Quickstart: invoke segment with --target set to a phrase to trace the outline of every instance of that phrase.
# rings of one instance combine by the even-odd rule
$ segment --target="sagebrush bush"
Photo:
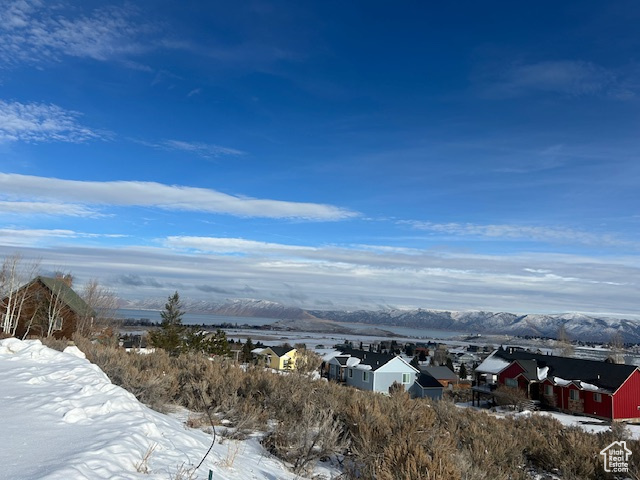
[[[240,366],[225,358],[210,360],[203,355],[187,354],[172,357],[161,351],[145,355],[126,353],[123,349],[95,344],[78,336],[75,344],[117,384],[134,393],[142,402],[161,410],[168,404],[177,404],[196,412],[206,412],[226,421],[228,437],[243,438],[255,431],[264,432],[264,444],[267,449],[289,463],[297,473],[306,473],[318,459],[327,456],[335,456],[343,463],[345,479],[408,480],[414,479],[463,480],[523,480],[531,478],[529,470],[551,472],[564,479],[584,480],[606,478],[598,452],[611,442],[627,438],[624,429],[616,424],[611,431],[595,435],[576,427],[567,428],[551,417],[540,415],[498,418],[487,413],[457,407],[448,400],[410,399],[406,393],[398,392],[391,396],[361,391],[293,372],[284,376],[256,366]],[[627,439],[627,446],[633,451],[630,476],[637,478],[640,471],[640,446],[638,441]],[[192,422],[206,424],[204,417]]]

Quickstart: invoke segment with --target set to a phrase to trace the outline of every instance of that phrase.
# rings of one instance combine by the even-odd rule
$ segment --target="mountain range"
[[[556,338],[561,328],[565,330],[569,339],[582,341],[609,342],[615,334],[619,334],[625,343],[640,343],[640,321],[577,313],[551,314],[517,314],[505,312],[473,311],[449,311],[425,309],[395,309],[346,311],[342,310],[308,310],[265,300],[239,299],[222,302],[192,301],[187,299],[182,302],[183,310],[187,312],[243,317],[259,317],[286,320],[330,320],[338,322],[360,323],[381,326],[396,326],[453,331],[476,334],[499,334]],[[164,300],[129,300],[122,304],[121,308],[160,310],[164,308]]]

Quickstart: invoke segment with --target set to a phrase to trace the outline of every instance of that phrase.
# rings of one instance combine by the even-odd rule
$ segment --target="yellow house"
[[[264,358],[266,366],[278,370],[293,370],[295,367],[296,356],[297,352],[295,348],[289,347],[267,347],[258,354]]]

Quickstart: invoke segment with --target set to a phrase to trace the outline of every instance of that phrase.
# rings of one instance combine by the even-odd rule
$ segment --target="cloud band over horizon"
[[[165,210],[215,213],[247,217],[255,217],[310,220],[317,221],[336,221],[359,216],[356,212],[347,209],[329,205],[234,196],[210,189],[173,185],[167,185],[155,182],[127,181],[81,181],[13,174],[0,173],[0,196],[4,195],[17,203],[21,200],[44,199],[76,204],[122,206],[146,206]]]

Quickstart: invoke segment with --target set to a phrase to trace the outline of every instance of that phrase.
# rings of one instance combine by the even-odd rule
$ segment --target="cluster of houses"
[[[498,387],[506,387],[516,389],[523,393],[527,398],[543,407],[569,413],[589,416],[614,421],[640,421],[640,370],[636,366],[599,361],[556,356],[516,349],[507,349],[499,348],[475,368],[475,380],[472,388],[473,402],[479,404],[482,399],[489,399],[499,395]]]
[[[434,399],[442,398],[443,390],[459,384],[458,376],[447,367],[437,367],[418,365],[414,366],[398,355],[374,352],[350,348],[342,348],[340,353],[328,356],[323,364],[322,371],[323,375],[330,380],[342,383],[355,388],[387,394],[394,388],[401,388],[410,393],[412,397],[418,398],[428,397]]]
[[[568,413],[580,414],[615,421],[640,421],[640,370],[637,366],[557,356],[511,348],[499,348],[477,363],[478,356],[488,354],[479,347],[470,346],[464,351],[448,351],[460,363],[475,363],[473,386],[471,388],[473,405],[496,398],[506,388],[518,390],[534,404]],[[430,347],[437,355],[439,346],[435,344],[414,344],[400,346],[391,341],[368,349],[356,349],[349,345],[342,346],[339,352],[325,358],[320,373],[328,379],[359,389],[388,394],[393,388],[406,390],[414,398],[442,398],[444,388],[463,388],[470,385],[459,381],[458,376],[450,368],[442,366],[427,366],[427,362],[409,362],[399,354],[398,348],[410,348],[416,359],[429,356]],[[20,288],[16,298],[24,299],[19,308],[6,297],[0,303],[0,332],[5,325],[13,324],[13,335],[20,337],[30,334],[44,336],[43,322],[33,322],[44,305],[48,305],[51,318],[51,302],[56,302],[55,318],[48,319],[49,334],[61,338],[70,338],[80,318],[93,317],[92,309],[72,290],[65,278],[51,278],[39,276]],[[294,370],[298,352],[291,346],[270,346],[254,349],[252,353],[267,367],[277,370]],[[17,322],[8,322],[10,316],[17,316]]]

